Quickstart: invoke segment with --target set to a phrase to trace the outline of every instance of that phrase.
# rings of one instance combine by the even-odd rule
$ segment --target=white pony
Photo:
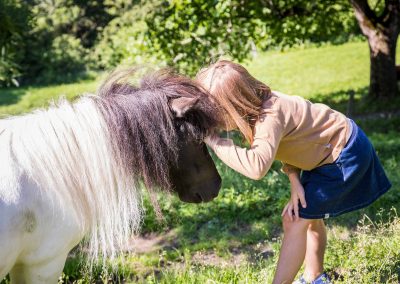
[[[98,96],[87,95],[72,104],[64,100],[58,105],[26,115],[0,120],[0,280],[10,273],[11,281],[17,283],[56,283],[61,274],[69,251],[86,236],[88,250],[92,260],[102,256],[114,257],[138,228],[141,222],[142,207],[140,189],[140,183],[150,189],[159,187],[176,191],[182,200],[190,202],[209,201],[217,195],[220,187],[220,178],[203,143],[199,143],[209,129],[216,125],[215,111],[204,92],[192,80],[165,70],[146,76],[137,88],[127,82],[132,72],[120,72],[113,75],[100,88]]]

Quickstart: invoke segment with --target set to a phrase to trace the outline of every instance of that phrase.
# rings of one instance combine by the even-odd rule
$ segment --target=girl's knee
[[[314,221],[310,223],[309,229],[312,231],[319,231],[323,229],[325,229],[325,225],[323,219],[317,219],[315,220],[311,220]]]
[[[299,231],[297,230],[302,230],[306,231],[308,228],[315,220],[299,218],[297,221],[293,216],[293,221],[289,218],[288,214],[285,214],[282,219],[283,231],[286,233],[291,231],[294,230]]]

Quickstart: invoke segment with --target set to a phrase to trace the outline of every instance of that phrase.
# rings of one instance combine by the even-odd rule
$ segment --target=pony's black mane
[[[100,88],[98,92],[100,99],[96,100],[100,110],[108,126],[117,159],[126,172],[143,181],[147,188],[171,189],[169,167],[177,161],[177,155],[180,143],[189,140],[196,140],[201,141],[211,128],[217,127],[217,112],[204,90],[192,80],[167,69],[151,73],[143,77],[137,86],[128,81],[133,77],[134,69],[113,72]],[[196,105],[182,118],[175,117],[170,106],[171,100],[180,97],[198,98]]]

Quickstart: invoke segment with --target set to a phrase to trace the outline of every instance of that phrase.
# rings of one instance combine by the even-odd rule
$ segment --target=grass
[[[337,92],[353,89],[357,90],[363,88],[368,85],[369,79],[369,60],[368,47],[365,42],[355,42],[342,45],[334,46],[313,47],[308,49],[282,52],[276,51],[260,54],[257,59],[247,64],[249,71],[262,81],[267,83],[271,88],[286,93],[311,98],[317,95],[328,95]]]
[[[257,78],[262,81],[267,83],[273,90],[278,90],[288,94],[301,96],[316,102],[321,102],[333,106],[340,111],[346,112],[349,98],[349,91],[354,91],[356,104],[353,110],[354,114],[373,112],[398,110],[400,103],[400,97],[390,100],[372,101],[367,98],[369,79],[369,49],[366,42],[351,42],[342,45],[315,47],[299,50],[282,52],[276,51],[261,54],[255,59],[247,64],[248,70]],[[400,61],[400,48],[398,48],[396,57],[398,65]]]
[[[260,80],[266,83],[272,88],[289,94],[301,96],[307,98],[314,98],[319,95],[328,96],[334,93],[350,90],[359,90],[363,89],[369,85],[369,48],[367,42],[361,42],[357,41],[339,45],[327,45],[319,47],[313,47],[302,49],[283,51],[273,51],[259,54],[255,59],[245,64],[251,74]],[[398,48],[396,57],[398,65],[400,62],[400,48]]]
[[[147,210],[141,238],[142,243],[161,237],[162,241],[142,253],[127,253],[124,258],[113,261],[106,270],[96,267],[91,273],[91,279],[83,269],[81,256],[72,254],[66,264],[62,281],[82,283],[94,282],[161,283],[270,283],[272,279],[280,244],[281,233],[279,212],[289,196],[289,185],[285,176],[279,173],[280,163],[274,163],[271,171],[260,181],[249,180],[229,169],[216,159],[217,166],[223,178],[222,189],[219,196],[214,202],[200,205],[184,204],[174,197],[158,195],[165,222],[157,223],[148,201],[144,200]],[[400,279],[400,219],[397,214],[400,209],[400,175],[398,169],[400,165],[400,118],[394,118],[387,120],[357,121],[370,137],[393,184],[393,188],[370,207],[327,221],[329,238],[326,260],[326,270],[339,283],[398,283]],[[250,72],[273,88],[289,94],[299,95],[315,101],[324,102],[342,111],[346,110],[349,89],[356,92],[356,113],[399,109],[400,101],[382,102],[371,102],[365,99],[368,86],[369,59],[367,43],[357,42],[340,45],[281,52],[273,51],[261,54],[247,65]],[[84,92],[94,92],[99,81],[85,81],[80,83],[55,86],[0,90],[0,116],[19,114],[44,106],[61,95],[71,99]]]
[[[302,96],[317,101],[323,101],[340,108],[342,107],[339,103],[348,100],[347,91],[354,90],[358,99],[365,95],[369,82],[369,54],[367,42],[353,42],[342,45],[315,47],[305,49],[291,50],[282,52],[278,51],[272,51],[260,54],[245,65],[254,76],[267,84],[273,89],[290,94]],[[77,83],[42,87],[29,87],[0,89],[0,116],[19,114],[41,107],[47,106],[49,102],[61,96],[72,99],[86,92],[94,92],[98,87],[100,80],[94,81],[85,81]],[[381,105],[383,109],[389,109],[397,104],[388,103]],[[400,60],[400,47],[397,51],[397,59]],[[364,113],[366,110],[361,109]]]
[[[57,101],[61,97],[71,100],[85,93],[94,93],[100,82],[90,80],[92,81],[84,81],[73,84],[63,84],[54,86],[36,87],[24,87],[18,88],[0,89],[0,117],[25,113],[38,108],[43,108],[53,101]]]

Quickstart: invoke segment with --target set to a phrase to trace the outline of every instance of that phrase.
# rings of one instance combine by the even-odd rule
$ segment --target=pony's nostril
[[[218,189],[218,192],[221,187],[222,181],[222,180],[220,176],[218,176],[215,180],[215,184]]]
[[[195,193],[195,196],[199,198],[200,201],[204,201],[203,200],[202,196],[198,193]]]
[[[219,193],[219,191],[215,191],[211,194],[211,198],[213,199],[217,197]]]

